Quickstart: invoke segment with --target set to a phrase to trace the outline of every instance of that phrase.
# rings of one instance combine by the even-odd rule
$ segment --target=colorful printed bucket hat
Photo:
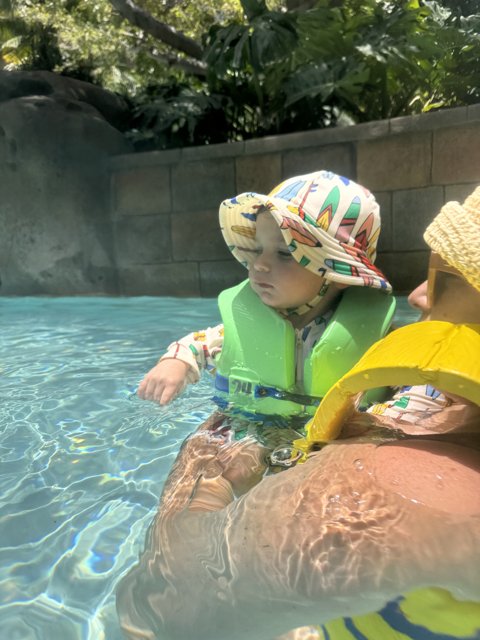
[[[391,286],[381,271],[373,265],[376,255],[376,247],[380,231],[379,205],[369,191],[349,179],[325,170],[288,179],[278,186],[268,195],[247,192],[221,202],[219,213],[221,230],[228,247],[236,259],[248,268],[248,263],[251,252],[256,246],[255,238],[257,213],[261,207],[266,207],[276,221],[293,257],[300,265],[329,281],[347,285],[372,287],[391,292]]]

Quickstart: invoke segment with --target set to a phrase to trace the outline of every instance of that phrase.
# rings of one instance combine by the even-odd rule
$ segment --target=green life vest
[[[297,387],[295,377],[295,358],[296,342],[295,331],[290,322],[284,319],[275,311],[261,302],[247,280],[222,292],[219,297],[219,306],[224,326],[224,341],[217,365],[216,389],[226,395],[228,402],[245,412],[284,416],[303,415],[307,417],[313,414],[319,401],[334,383],[348,371],[371,345],[385,335],[390,326],[395,308],[395,299],[378,290],[356,287],[346,289],[326,329],[304,364],[303,379],[303,390]]]
[[[480,602],[456,600],[447,590],[436,588],[424,588],[416,590],[389,603],[378,612],[359,616],[336,619],[317,628],[320,640],[401,640],[478,640],[480,636]]]

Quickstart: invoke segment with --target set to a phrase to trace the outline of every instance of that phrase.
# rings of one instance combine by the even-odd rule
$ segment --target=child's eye
[[[288,259],[292,257],[291,253],[289,251],[285,251],[281,250],[279,252],[278,250],[278,255],[283,259]]]

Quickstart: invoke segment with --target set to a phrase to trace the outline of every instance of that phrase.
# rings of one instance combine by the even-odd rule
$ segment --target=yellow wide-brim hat
[[[443,258],[448,264],[456,269],[476,290],[480,291],[480,185],[466,199],[462,205],[458,202],[452,201],[445,204],[439,213],[427,228],[424,234],[424,238],[429,247]]]

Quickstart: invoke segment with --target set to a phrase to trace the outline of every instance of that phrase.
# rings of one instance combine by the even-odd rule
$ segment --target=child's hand
[[[169,404],[183,389],[186,385],[189,368],[188,364],[178,359],[165,359],[160,362],[148,372],[140,384],[137,391],[138,396],[143,399],[156,401],[161,405]]]

